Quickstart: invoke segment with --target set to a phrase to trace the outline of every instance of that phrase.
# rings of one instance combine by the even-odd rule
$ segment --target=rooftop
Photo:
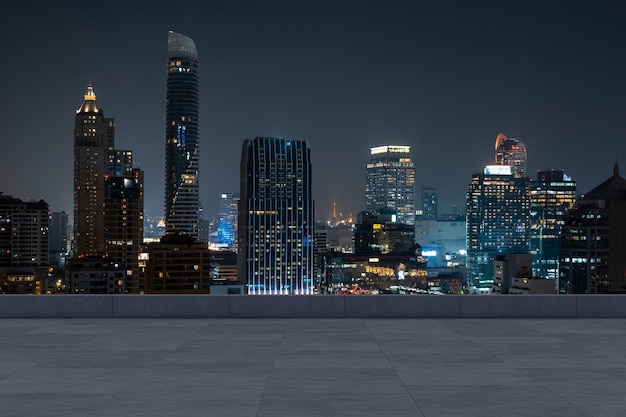
[[[526,318],[491,319],[487,318],[338,318],[201,319],[78,318],[0,318],[0,342],[4,354],[0,366],[0,416],[86,416],[93,417],[226,416],[249,417],[314,416],[568,416],[622,416],[626,405],[626,357],[622,354],[626,341],[626,319]]]

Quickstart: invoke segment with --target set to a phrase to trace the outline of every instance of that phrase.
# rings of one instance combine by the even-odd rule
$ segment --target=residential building
[[[165,138],[165,218],[166,232],[172,234],[187,234],[197,241],[199,233],[199,91],[199,70],[197,49],[192,39],[183,35],[170,31],[168,37],[168,51]]]
[[[92,256],[76,257],[68,260],[66,268],[66,284],[68,285],[70,294],[124,294],[126,291],[125,287],[126,281],[126,268],[120,263],[116,262],[105,256]]]
[[[438,220],[438,200],[437,191],[435,186],[429,185],[431,186],[422,186],[422,211],[421,220]]]

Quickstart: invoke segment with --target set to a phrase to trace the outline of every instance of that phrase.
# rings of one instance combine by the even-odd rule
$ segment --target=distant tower
[[[113,158],[114,130],[114,118],[104,118],[102,109],[98,106],[92,85],[90,83],[83,103],[76,113],[74,135],[74,245],[77,255],[96,255],[104,253],[104,226],[102,212],[104,200],[104,179],[108,171],[109,163]]]
[[[53,212],[50,217],[49,236],[49,242],[50,264],[56,266],[64,266],[66,258],[68,254],[68,248],[69,216],[67,212],[63,211],[64,212]]]
[[[508,165],[512,167],[512,171],[515,178],[522,178],[526,177],[527,151],[524,143],[519,141],[518,139],[508,138],[502,133],[499,133],[496,139],[495,146],[495,163],[501,165]]]
[[[437,220],[438,214],[438,198],[436,188],[435,186],[422,186],[422,201],[423,209],[422,220]]]
[[[199,168],[199,73],[197,49],[192,39],[177,33],[169,31],[168,40],[168,55],[165,142],[165,215],[166,233],[186,234],[196,239],[198,238],[199,208],[199,190],[198,186]]]
[[[218,221],[218,230],[217,230],[219,242],[230,250],[237,252],[237,240],[238,234],[237,225],[238,206],[240,198],[238,193],[222,193],[219,204]]]
[[[310,150],[306,142],[263,137],[245,140],[242,147],[239,222],[239,280],[247,284],[249,294],[311,294],[313,290],[314,262],[313,258],[314,216],[312,195]]]
[[[36,202],[25,202],[20,199],[0,193],[0,266],[9,266],[13,267],[26,266],[49,266],[49,206],[43,199]]]
[[[410,146],[402,146],[388,145],[370,148],[370,161],[367,165],[366,172],[366,210],[375,211],[385,208],[391,208],[396,210],[398,223],[414,225],[415,221],[415,169],[410,154]]]
[[[529,178],[515,178],[510,166],[493,165],[485,167],[484,172],[475,174],[472,179],[467,195],[467,220],[466,224],[467,248],[467,287],[478,292],[489,292],[493,284],[493,261],[495,255],[513,253],[530,253],[529,238],[530,229],[529,220],[530,190]]]

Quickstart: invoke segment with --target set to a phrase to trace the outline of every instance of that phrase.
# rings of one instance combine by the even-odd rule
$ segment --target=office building
[[[249,294],[311,294],[313,290],[313,255],[314,215],[312,194],[310,150],[306,142],[264,137],[244,140],[242,148],[239,223],[239,280],[247,284]]]
[[[415,221],[415,169],[410,153],[410,146],[387,145],[370,148],[370,159],[366,169],[366,210],[372,212],[389,207],[397,211],[397,222],[413,225]]]
[[[438,198],[436,188],[435,186],[422,186],[422,211],[421,220],[438,220]]]
[[[530,229],[529,218],[530,196],[530,180],[525,177],[514,177],[511,166],[503,165],[486,166],[483,172],[474,175],[467,194],[467,215],[466,219],[467,234],[467,275],[466,290],[473,293],[490,292],[493,282],[493,264],[494,256],[510,253],[530,253],[529,237]]]
[[[123,176],[105,176],[104,217],[104,233],[106,253],[113,260],[122,264],[127,269],[126,276],[126,291],[130,293],[140,293],[143,289],[143,281],[140,277],[139,264],[139,256],[143,242],[144,203],[143,196],[143,171],[138,169],[132,169]]]
[[[237,252],[237,235],[238,231],[237,226],[238,206],[240,197],[238,193],[222,193],[220,199],[219,206],[217,232],[217,239],[220,246],[232,251]]]
[[[576,188],[576,182],[566,175],[563,170],[547,170],[538,172],[536,181],[531,181],[530,200],[530,245],[533,256],[533,276],[541,278],[556,280],[558,275],[558,262],[561,239],[561,231],[566,219],[568,210],[573,208],[577,199]]]
[[[69,217],[68,212],[62,211],[64,212],[54,212],[50,214],[49,231],[49,261],[51,266],[63,266],[68,255]]]
[[[26,202],[20,199],[0,193],[0,266],[49,266],[49,210],[48,205],[43,199],[36,202]]]
[[[526,177],[527,153],[525,144],[514,138],[508,138],[501,132],[497,137],[495,143],[495,164],[502,165],[507,165],[511,166],[513,175],[516,178],[522,178]]]
[[[589,192],[576,202],[575,208],[569,211],[569,215],[562,230],[562,240],[559,257],[559,292],[569,294],[591,294],[626,293],[626,259],[624,255],[626,247],[626,179],[620,177],[617,162],[612,176]]]
[[[114,118],[105,118],[102,108],[97,104],[93,86],[89,84],[83,103],[76,113],[74,135],[74,211],[73,215],[74,223],[74,255],[82,256],[103,254],[105,250],[104,243],[104,219],[102,212],[104,201],[104,186],[105,176],[109,171],[109,162],[114,159]]]
[[[354,232],[355,240],[355,255],[362,255],[411,254],[415,254],[419,247],[415,242],[415,231],[414,226],[396,222],[395,210],[387,209],[383,209],[375,213],[365,211],[358,214]]]
[[[165,143],[165,215],[166,233],[186,234],[197,240],[199,233],[199,109],[199,73],[197,49],[192,39],[183,35],[170,31],[168,38],[168,50]]]

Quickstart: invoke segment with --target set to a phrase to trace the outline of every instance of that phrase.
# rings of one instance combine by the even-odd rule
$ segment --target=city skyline
[[[527,144],[529,178],[538,170],[564,169],[577,183],[582,194],[609,175],[612,165],[626,154],[626,145],[621,138],[626,126],[625,82],[626,7],[617,2],[528,2],[518,6],[491,2],[469,5],[459,2],[402,4],[377,2],[217,2],[189,4],[194,13],[173,13],[173,6],[143,6],[113,2],[105,10],[86,3],[74,8],[43,3],[6,5],[1,20],[8,35],[1,41],[10,62],[0,69],[1,122],[4,128],[0,191],[27,200],[45,199],[51,210],[72,212],[72,115],[87,83],[92,82],[100,103],[116,120],[116,141],[122,149],[133,149],[135,162],[145,173],[146,216],[163,215],[163,126],[167,60],[164,46],[170,29],[192,37],[200,52],[202,85],[200,167],[202,174],[200,200],[209,216],[216,213],[221,193],[238,191],[239,148],[245,138],[266,135],[310,142],[317,217],[323,221],[335,201],[339,212],[355,214],[365,208],[365,166],[370,148],[390,143],[411,146],[416,166],[415,186],[434,185],[439,195],[439,213],[452,212],[452,204],[463,208],[468,180],[492,160],[494,139],[500,131]],[[44,105],[34,112],[33,100]]]

